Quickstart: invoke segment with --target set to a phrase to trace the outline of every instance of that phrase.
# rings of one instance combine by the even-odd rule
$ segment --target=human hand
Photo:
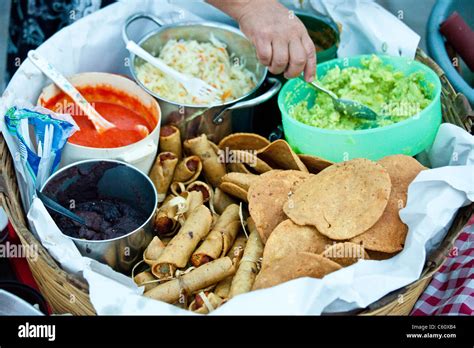
[[[306,81],[311,82],[314,78],[316,70],[316,58],[315,47],[303,23],[291,12],[276,0],[259,0],[255,1],[251,1],[241,9],[241,14],[237,19],[242,31],[253,43],[256,47],[258,57],[261,63],[269,67],[270,72],[277,74],[284,72],[285,78],[292,78],[298,76],[304,71],[304,76]]]
[[[309,82],[313,80],[316,72],[316,58],[315,47],[303,23],[290,11],[276,0],[205,0],[225,12],[238,21],[242,32],[252,41],[256,48],[258,57],[261,63],[269,67],[270,72],[277,74],[284,72],[285,78],[293,78],[304,72],[305,80]]]

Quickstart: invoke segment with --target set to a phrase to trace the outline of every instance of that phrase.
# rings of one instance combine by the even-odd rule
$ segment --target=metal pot
[[[125,43],[129,41],[128,31],[130,24],[139,19],[146,19],[155,23],[160,29],[151,32],[137,42],[147,51],[157,54],[169,39],[179,39],[203,41],[209,41],[211,32],[219,40],[225,43],[230,53],[245,60],[247,68],[255,74],[257,82],[255,89],[235,100],[209,107],[181,104],[164,98],[148,89],[137,77],[135,70],[136,66],[145,62],[133,54],[130,55],[130,69],[135,81],[158,100],[162,111],[163,124],[173,124],[179,126],[183,138],[190,138],[205,133],[212,141],[217,142],[225,136],[235,131],[251,131],[253,107],[268,100],[278,93],[281,87],[281,82],[274,78],[267,78],[267,69],[258,61],[255,48],[242,32],[234,27],[217,22],[206,21],[177,23],[166,25],[157,17],[147,14],[140,13],[132,16],[127,19],[122,32]],[[266,79],[271,86],[266,92],[256,97],[257,91]]]
[[[105,240],[87,240],[68,236],[75,243],[81,254],[107,264],[117,271],[129,274],[134,265],[142,259],[142,253],[153,237],[153,223],[158,201],[155,187],[149,178],[142,172],[136,168],[126,163],[114,160],[87,160],[72,164],[61,169],[52,175],[40,190],[64,206],[69,207],[72,202],[78,203],[92,199],[96,196],[119,199],[133,207],[140,208],[147,217],[146,221],[137,229],[119,237]]]

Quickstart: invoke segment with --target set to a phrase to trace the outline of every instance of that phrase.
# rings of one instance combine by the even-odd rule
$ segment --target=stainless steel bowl
[[[77,204],[82,200],[87,200],[89,190],[93,194],[94,190],[102,197],[119,199],[135,207],[139,207],[147,217],[146,221],[137,229],[117,238],[104,240],[91,240],[81,239],[69,236],[78,248],[81,254],[107,264],[119,272],[129,274],[132,268],[142,257],[142,253],[153,237],[153,222],[158,201],[155,187],[149,178],[142,172],[129,164],[114,160],[86,160],[69,165],[59,170],[48,179],[41,190],[43,192],[63,205],[68,206],[73,199]],[[80,196],[74,193],[80,191]]]
[[[135,67],[145,62],[131,53],[130,58],[130,69],[135,81],[158,100],[162,113],[163,124],[174,124],[180,128],[183,138],[189,138],[204,133],[212,140],[216,142],[233,131],[251,131],[253,107],[268,100],[278,93],[282,83],[274,78],[267,78],[267,68],[258,62],[255,48],[239,29],[217,22],[206,21],[177,23],[166,25],[157,17],[147,14],[140,13],[129,17],[123,28],[123,38],[126,44],[129,40],[128,29],[131,24],[139,19],[146,19],[155,23],[160,28],[139,39],[138,44],[154,55],[158,55],[162,47],[171,39],[196,40],[202,42],[209,42],[211,32],[219,40],[225,43],[229,52],[242,59],[246,62],[246,68],[255,74],[257,83],[254,89],[248,93],[232,101],[209,107],[183,104],[166,99],[150,90],[137,78]],[[257,92],[266,79],[271,86],[267,91],[257,97]],[[242,111],[237,113],[237,109]],[[239,119],[232,120],[234,117]]]

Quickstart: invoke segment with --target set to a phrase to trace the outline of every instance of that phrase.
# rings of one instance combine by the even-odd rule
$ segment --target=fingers
[[[272,61],[272,48],[271,41],[264,38],[258,38],[256,42],[257,57],[262,64],[266,66],[270,65]]]
[[[287,69],[284,74],[285,78],[292,78],[296,77],[301,74],[307,64],[308,55],[300,39],[292,39],[289,44],[289,64]]]
[[[314,80],[316,73],[316,65],[317,61],[316,54],[316,50],[313,42],[308,35],[304,35],[302,39],[302,43],[304,47],[306,55],[306,64],[304,68],[304,77],[307,82],[311,82]]]
[[[272,42],[272,57],[271,64],[269,68],[270,72],[274,74],[280,74],[286,70],[288,64],[289,56],[289,51],[288,53],[289,46],[287,40],[277,39]]]

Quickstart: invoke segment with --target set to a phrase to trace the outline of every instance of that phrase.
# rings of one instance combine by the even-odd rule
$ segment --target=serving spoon
[[[108,121],[99,114],[94,108],[71,83],[55,68],[44,58],[35,51],[31,49],[28,53],[28,57],[37,68],[50,79],[54,82],[55,85],[71,98],[90,120],[99,134],[117,126]]]
[[[96,232],[101,232],[96,227],[91,225],[86,222],[86,220],[69,210],[65,208],[54,200],[38,190],[36,190],[36,195],[42,202],[46,207],[65,217],[86,227]]]
[[[303,77],[299,75],[299,78],[310,85],[318,91],[322,92],[326,94],[331,97],[335,110],[339,112],[348,116],[365,120],[376,120],[378,114],[370,108],[363,104],[356,101],[342,98],[339,98],[336,94],[329,90],[323,87],[314,81],[310,82],[305,81]]]

